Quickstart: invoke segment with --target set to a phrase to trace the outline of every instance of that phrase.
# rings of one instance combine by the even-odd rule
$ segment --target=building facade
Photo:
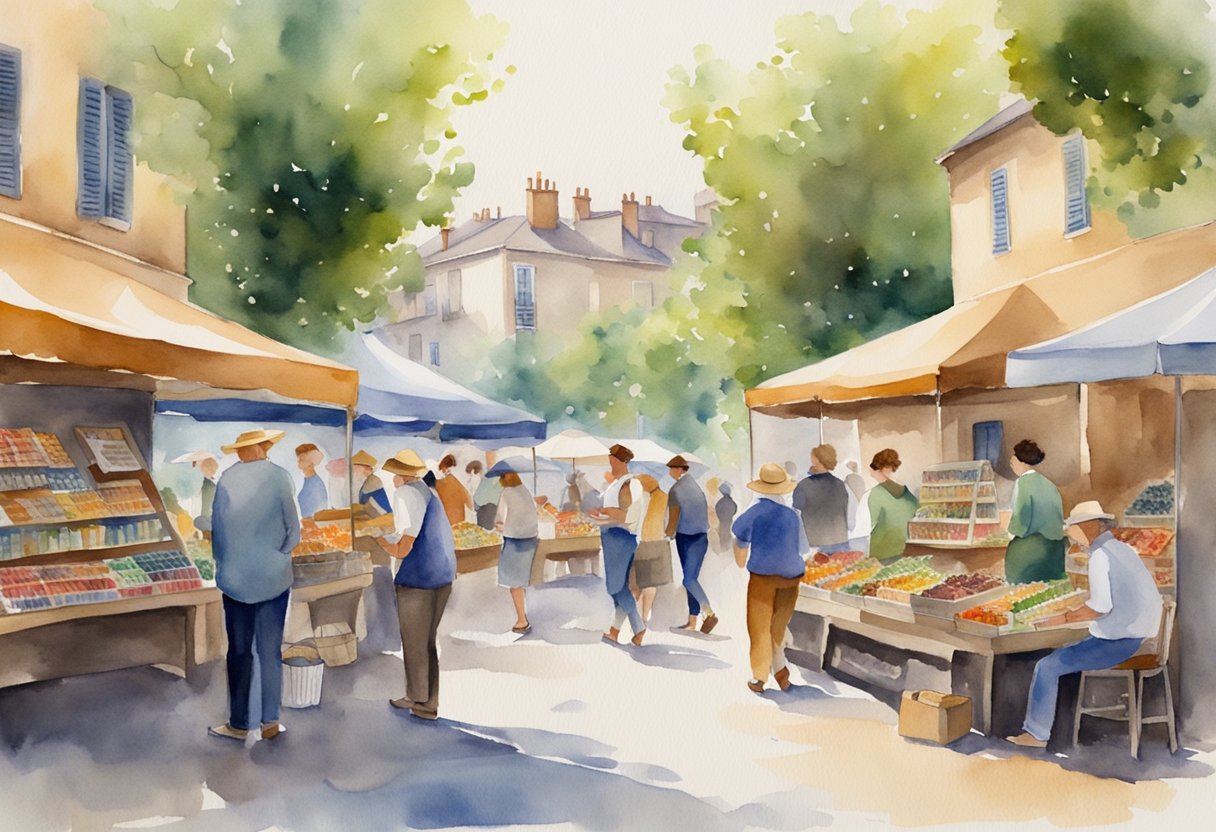
[[[633,194],[623,194],[619,210],[593,212],[589,190],[576,188],[569,220],[559,216],[559,188],[539,173],[527,183],[525,215],[505,216],[485,210],[459,226],[445,230],[419,248],[425,265],[425,284],[422,292],[402,294],[393,299],[395,322],[384,328],[390,342],[409,358],[446,371],[520,331],[536,331],[565,336],[574,333],[585,315],[614,307],[639,306],[647,309],[661,302],[668,292],[665,276],[685,239],[701,234],[705,224],[671,213],[647,197],[640,203]]]

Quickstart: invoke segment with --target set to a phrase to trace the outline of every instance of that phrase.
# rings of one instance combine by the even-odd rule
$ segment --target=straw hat
[[[765,463],[760,467],[759,478],[748,483],[747,488],[762,494],[780,495],[792,492],[796,486],[783,467],[774,463]]]
[[[266,442],[276,443],[285,437],[285,432],[280,430],[270,430],[259,429],[241,433],[234,442],[224,446],[220,449],[226,454],[233,453],[240,448],[259,445]]]
[[[360,450],[351,457],[351,465],[363,465],[374,469],[377,465],[377,459],[369,453],[364,450]]]
[[[426,463],[411,449],[404,449],[384,462],[383,469],[391,473],[414,476],[420,476],[426,469]]]
[[[1086,501],[1075,506],[1070,514],[1065,520],[1065,526],[1077,525],[1094,520],[1115,520],[1114,515],[1105,512],[1098,501]]]

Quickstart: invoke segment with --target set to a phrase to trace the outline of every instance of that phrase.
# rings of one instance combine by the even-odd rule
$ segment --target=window
[[[536,329],[535,274],[535,268],[530,265],[514,265],[515,322],[516,329]]]
[[[129,230],[132,210],[133,158],[130,142],[130,130],[133,112],[133,103],[130,94],[91,78],[82,78],[80,85],[77,138],[78,146],[78,191],[77,212],[82,217],[96,219],[103,224],[123,230]]]
[[[1001,168],[992,172],[990,177],[991,187],[992,249],[993,256],[1008,253],[1011,249],[1010,222],[1008,200],[1008,173],[1006,168]]]
[[[644,308],[653,308],[654,302],[653,284],[648,281],[632,281],[632,298],[640,306]]]
[[[1003,436],[1003,422],[999,421],[973,423],[973,460],[988,460],[998,472],[1005,469],[1002,458]]]
[[[21,79],[21,52],[0,45],[0,195],[17,199],[21,197],[21,162],[20,121]]]
[[[438,342],[433,341],[429,343],[430,361],[431,365],[435,366],[439,366],[440,362],[440,346]]]
[[[593,313],[600,311],[600,288],[598,281],[592,280],[589,285],[588,310]]]
[[[1065,234],[1070,235],[1082,232],[1090,228],[1090,211],[1085,189],[1087,174],[1086,157],[1083,135],[1074,135],[1065,140],[1063,147],[1063,154],[1065,178]]]
[[[422,362],[422,336],[419,334],[413,334],[409,336],[408,345],[408,357],[411,361]]]
[[[653,248],[654,244],[655,234],[653,230],[645,230],[643,233],[643,245],[647,247]]]
[[[436,289],[433,277],[427,277],[423,291],[403,294],[401,320],[410,320],[435,315],[437,311]]]
[[[447,271],[446,278],[446,291],[443,308],[443,319],[447,320],[457,317],[462,314],[462,274],[460,269]]]

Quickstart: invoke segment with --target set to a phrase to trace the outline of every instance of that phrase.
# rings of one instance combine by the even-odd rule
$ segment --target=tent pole
[[[748,412],[749,454],[749,474],[748,479],[754,478],[756,469],[755,462],[755,445],[754,422],[754,411],[749,407]]]
[[[533,478],[534,482],[533,493],[533,497],[537,496],[538,486],[537,460],[535,447],[534,445],[531,449],[533,468]]]
[[[1175,437],[1174,462],[1175,538],[1177,542],[1179,528],[1181,487],[1182,441],[1182,399],[1181,376],[1174,376],[1175,397]],[[1175,560],[1177,561],[1179,547],[1176,541],[1175,546]],[[1176,585],[1178,577],[1176,573],[1175,578]],[[1177,563],[1175,563],[1175,570],[1177,570]]]
[[[940,385],[935,392],[935,419],[937,439],[937,460],[939,463],[944,461],[944,444]]]
[[[351,516],[350,520],[352,547],[355,537],[355,530],[353,480],[353,468],[351,460],[353,455],[353,431],[354,409],[348,407],[346,414],[345,444],[346,458],[347,503],[351,510]]]
[[[824,405],[822,399],[819,402],[819,444],[821,445],[825,444],[825,439],[824,435],[825,431],[824,418]]]

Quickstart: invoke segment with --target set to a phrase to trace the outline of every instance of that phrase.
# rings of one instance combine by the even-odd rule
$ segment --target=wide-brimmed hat
[[[421,476],[426,469],[426,463],[411,449],[404,449],[385,461],[382,468],[390,473],[414,476]]]
[[[766,463],[761,466],[759,473],[759,478],[748,483],[747,488],[762,494],[782,495],[792,492],[797,485],[789,476],[783,467],[774,463]]]
[[[634,453],[627,447],[618,443],[611,446],[609,450],[609,455],[624,463],[629,463],[634,457]]]
[[[363,465],[374,469],[377,465],[378,461],[374,456],[364,450],[360,450],[351,457],[351,465]]]
[[[1076,505],[1065,520],[1065,526],[1071,526],[1095,520],[1115,520],[1114,515],[1106,513],[1098,501],[1086,501]]]
[[[241,433],[235,441],[220,448],[225,453],[232,453],[241,448],[259,445],[266,442],[276,443],[285,437],[285,432],[280,430],[270,430],[258,429]]]
[[[690,468],[689,462],[681,455],[677,455],[670,459],[666,465],[669,468],[681,468],[687,470]]]

